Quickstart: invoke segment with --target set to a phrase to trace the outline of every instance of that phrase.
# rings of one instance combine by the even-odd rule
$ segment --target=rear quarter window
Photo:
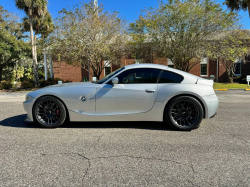
[[[172,72],[163,70],[163,71],[158,82],[159,83],[181,83],[183,80],[184,79],[183,76],[180,75]]]

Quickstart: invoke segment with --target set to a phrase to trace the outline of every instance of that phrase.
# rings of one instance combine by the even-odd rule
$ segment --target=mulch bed
[[[0,90],[0,92],[13,92],[24,91],[28,91],[26,92],[30,91],[34,91],[39,89],[41,88],[33,88],[23,89],[19,88],[17,89],[12,89],[4,90]]]

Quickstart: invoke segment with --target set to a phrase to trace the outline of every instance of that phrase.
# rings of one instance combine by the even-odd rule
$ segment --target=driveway
[[[26,93],[12,94],[0,93],[0,186],[250,186],[250,122],[249,118],[250,110],[250,92],[238,91],[228,91],[226,92],[216,92],[220,101],[217,117],[208,120],[204,120],[199,129],[187,132],[175,131],[166,127],[161,123],[142,122],[82,123],[70,123],[56,129],[44,129],[24,122],[25,114],[22,105]]]

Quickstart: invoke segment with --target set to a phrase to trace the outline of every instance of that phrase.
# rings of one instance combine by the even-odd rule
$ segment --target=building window
[[[111,67],[105,67],[105,76],[109,75],[111,72]]]
[[[201,64],[201,76],[207,76],[207,64]]]
[[[173,68],[174,68],[174,65],[168,65],[168,67]]]
[[[203,58],[200,63],[201,65],[201,74],[199,75],[203,76],[207,76],[207,68],[208,58]]]
[[[235,63],[235,69],[234,76],[241,76],[241,60],[236,60]]]
[[[105,66],[104,71],[104,76],[106,76],[110,74],[111,72],[111,65],[110,61],[105,60],[104,63],[104,68]]]

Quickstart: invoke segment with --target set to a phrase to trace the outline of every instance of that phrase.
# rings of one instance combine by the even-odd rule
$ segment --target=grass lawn
[[[250,89],[250,87],[247,87],[247,84],[230,83],[214,83],[214,89]]]

